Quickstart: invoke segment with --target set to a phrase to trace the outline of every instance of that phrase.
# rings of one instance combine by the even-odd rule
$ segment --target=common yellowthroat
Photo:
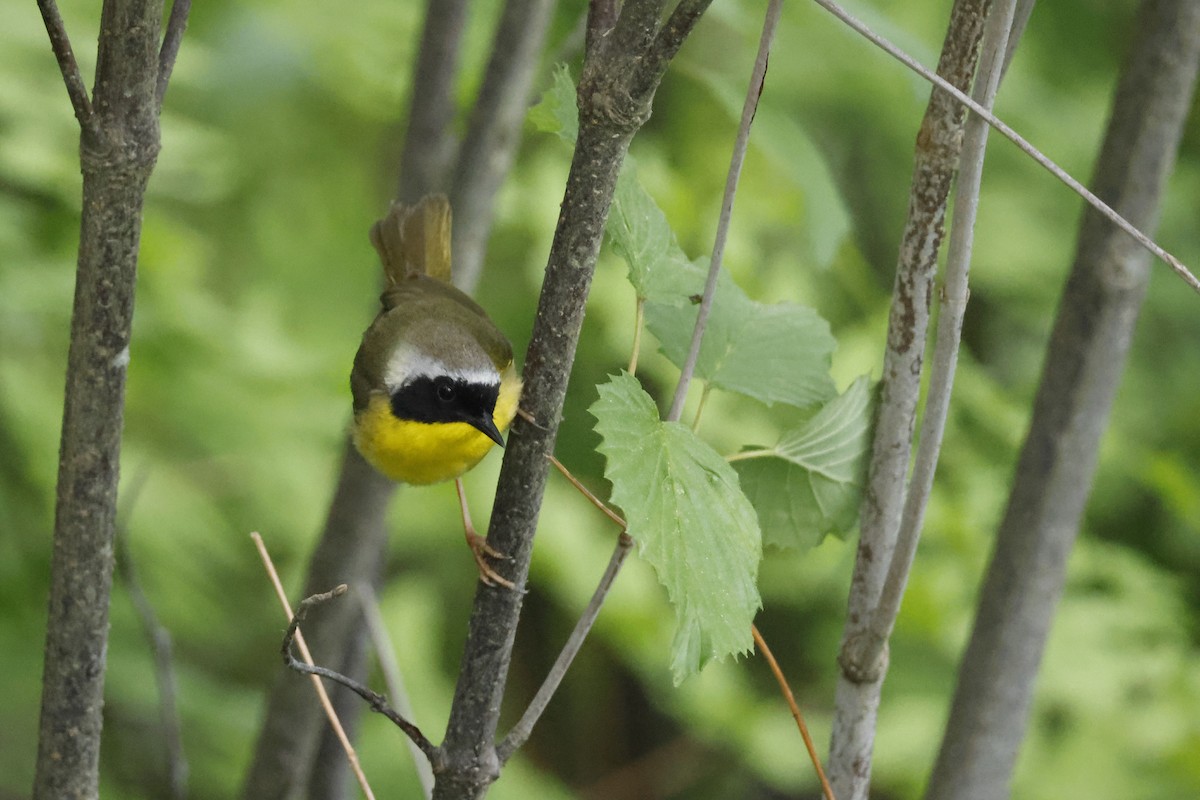
[[[387,285],[381,296],[382,309],[364,333],[350,376],[354,412],[353,441],[364,458],[384,475],[398,482],[421,485],[456,479],[467,538],[484,581],[512,586],[486,563],[484,554],[501,558],[471,526],[459,477],[478,463],[494,444],[504,446],[503,434],[517,412],[521,383],[514,366],[511,344],[477,303],[451,284],[451,208],[445,195],[428,195],[414,206],[393,203],[387,215],[373,225],[370,237],[383,265]]]

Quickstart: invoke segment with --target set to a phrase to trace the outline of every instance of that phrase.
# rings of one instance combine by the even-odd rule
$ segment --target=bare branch
[[[38,5],[76,117],[82,129],[92,135],[96,135],[99,130],[85,84],[76,61],[66,29],[55,0],[38,0]]]
[[[706,325],[710,314],[732,214],[733,205],[743,163],[747,152],[750,130],[764,85],[770,49],[781,13],[782,0],[769,0],[761,36],[736,136],[727,178],[706,282],[689,349],[666,421],[676,421],[680,419],[690,383],[696,366]],[[688,3],[682,2],[676,9],[677,14]]]
[[[580,482],[555,456],[547,454],[546,459],[593,505],[621,528],[613,554],[592,597],[543,683],[521,718],[497,748],[498,759],[502,765],[527,741],[534,727],[552,698],[591,629],[612,586],[634,544],[634,539],[626,533],[627,522]]]
[[[1094,208],[1133,238],[1142,246],[1165,263],[1195,291],[1200,292],[1200,281],[1183,263],[1105,203],[1001,120],[982,107],[963,92],[932,72],[891,43],[871,30],[862,22],[831,0],[814,0],[863,36],[922,77],[950,94],[959,102],[978,115]]]
[[[295,611],[281,645],[281,651],[285,664],[296,672],[322,677],[335,682],[353,691],[366,701],[372,710],[384,716],[404,732],[436,769],[440,759],[439,750],[421,732],[419,728],[392,709],[386,698],[354,680],[335,671],[296,659],[291,652],[291,646],[297,635],[300,622],[304,620],[310,608],[344,595],[348,588],[344,583],[329,591],[309,596],[301,602]]]
[[[604,51],[623,55],[636,54],[640,57],[647,51],[659,29],[659,25],[666,0],[624,0],[608,35],[595,43],[602,45]],[[593,56],[589,50],[588,57]]]
[[[1006,75],[1015,53],[1035,6],[1036,0],[1017,0],[1015,11],[1002,66],[1001,79]]]
[[[156,89],[157,105],[161,108],[187,24],[192,0],[174,0],[168,20],[159,56],[159,65]]]

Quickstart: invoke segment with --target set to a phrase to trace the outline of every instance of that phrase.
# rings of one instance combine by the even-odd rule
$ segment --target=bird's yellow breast
[[[495,444],[491,439],[465,422],[427,423],[399,419],[392,412],[388,396],[374,393],[365,409],[355,415],[353,436],[356,447],[369,463],[392,480],[417,485],[432,484],[456,478],[475,466]],[[515,415],[519,400],[521,384],[510,366],[503,379],[492,418],[499,430],[506,431]]]

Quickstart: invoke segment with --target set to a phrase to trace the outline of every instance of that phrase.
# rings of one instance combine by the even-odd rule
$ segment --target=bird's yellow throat
[[[353,436],[356,447],[369,463],[390,479],[416,485],[430,484],[456,478],[476,465],[495,444],[490,438],[465,422],[443,422],[427,423],[399,419],[393,414],[388,396],[375,393],[366,408],[355,415]],[[520,397],[521,383],[511,363],[502,376],[498,397],[493,413],[493,421],[500,431],[506,431],[515,415]]]

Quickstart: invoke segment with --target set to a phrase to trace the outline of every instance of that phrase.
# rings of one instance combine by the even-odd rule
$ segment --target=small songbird
[[[477,303],[451,284],[451,208],[445,195],[429,195],[413,206],[393,203],[387,215],[372,227],[370,238],[382,262],[387,285],[381,296],[382,309],[364,333],[350,376],[354,412],[353,439],[358,450],[378,471],[393,480],[418,486],[456,479],[466,537],[485,584],[513,585],[493,570],[484,557],[503,558],[472,528],[460,476],[477,464],[495,443],[504,447],[503,435],[517,411],[522,385],[514,366],[511,344]]]

